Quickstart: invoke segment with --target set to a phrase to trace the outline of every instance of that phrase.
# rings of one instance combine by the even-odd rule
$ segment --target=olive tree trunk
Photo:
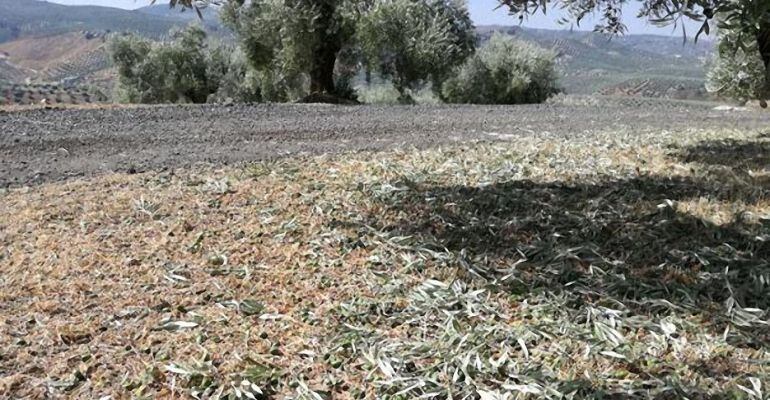
[[[331,0],[319,0],[314,2],[319,12],[318,19],[319,26],[315,28],[319,35],[313,55],[312,67],[310,71],[310,93],[320,93],[335,94],[334,70],[338,54],[342,47],[342,40],[339,28],[334,26],[335,22],[335,13],[338,6],[337,1]]]
[[[337,57],[340,47],[333,39],[332,41],[323,43],[314,51],[313,58],[313,66],[310,72],[310,93],[322,93],[335,94],[334,70]]]
[[[765,82],[762,103],[762,108],[767,106],[766,100],[770,97],[770,24],[762,25],[757,33],[757,42],[760,54],[765,67]]]

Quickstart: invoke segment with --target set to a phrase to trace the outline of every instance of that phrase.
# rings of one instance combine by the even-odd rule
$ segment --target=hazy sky
[[[503,9],[494,11],[497,2],[493,0],[469,0],[469,6],[472,17],[477,25],[493,24],[510,25],[518,24],[518,20],[509,16]],[[681,35],[681,30],[673,31],[672,27],[659,28],[651,25],[642,20],[636,19],[635,15],[638,7],[638,2],[631,2],[631,6],[626,12],[624,18],[625,22],[629,28],[629,33],[647,33],[663,35]],[[128,9],[135,9],[149,4],[149,0],[48,0],[57,3],[75,5],[81,5],[85,4],[116,7]],[[555,22],[558,14],[545,16],[538,14],[530,18],[521,25],[527,27],[553,29],[569,29],[569,26],[560,25]],[[588,20],[581,23],[580,27],[574,27],[574,29],[587,30],[593,30],[596,20]],[[687,24],[688,35],[693,35],[699,27],[697,24]],[[158,0],[159,3],[168,1]]]

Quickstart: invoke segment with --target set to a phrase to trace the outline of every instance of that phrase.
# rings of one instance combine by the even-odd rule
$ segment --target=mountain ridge
[[[114,31],[120,32],[127,31],[139,33],[158,38],[180,23],[172,18],[148,14],[137,11],[98,6],[80,6],[64,5],[35,0],[0,0],[0,31],[0,43],[22,38],[52,35],[75,31],[89,30]]]

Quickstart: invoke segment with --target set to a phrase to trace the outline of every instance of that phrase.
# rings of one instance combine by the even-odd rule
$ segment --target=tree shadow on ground
[[[654,330],[669,316],[679,324],[677,335],[685,331],[695,348],[711,338],[723,338],[733,346],[762,358],[770,345],[770,331],[765,322],[770,316],[770,219],[740,210],[769,200],[770,188],[743,173],[748,164],[728,164],[729,157],[698,159],[689,176],[639,175],[623,177],[591,176],[573,180],[512,180],[483,185],[445,185],[413,182],[407,179],[389,183],[387,190],[370,190],[375,205],[363,224],[412,248],[451,253],[450,262],[459,275],[486,281],[488,290],[506,292],[534,309],[553,298],[558,315],[555,324],[591,324],[590,318],[602,318],[619,310],[631,342],[637,337],[637,327]],[[637,349],[642,356],[613,361],[618,371],[626,371],[634,376],[633,386],[641,398],[648,381],[657,391],[648,398],[730,399],[743,396],[738,388],[718,387],[692,376],[744,382],[747,361],[736,355],[707,350],[686,360],[663,358],[653,365],[646,363],[644,350]],[[573,381],[554,382],[561,393],[575,393],[576,398],[631,398],[621,383],[579,378]],[[704,145],[682,149],[674,157],[694,157]],[[731,220],[712,218],[714,208],[736,214]],[[532,376],[538,377],[549,368],[532,361]],[[567,328],[551,334],[569,335]],[[546,324],[532,319],[533,327]],[[646,349],[647,343],[642,338],[638,345]]]
[[[770,168],[770,141],[750,141],[730,139],[725,140],[709,141],[700,143],[694,146],[688,147],[684,149],[678,154],[678,158],[685,162],[695,162],[707,165],[715,165],[733,168],[738,171],[765,169]]]
[[[369,225],[392,236],[411,236],[415,243],[440,251],[445,249],[455,253],[472,274],[488,279],[510,276],[508,289],[519,294],[544,290],[570,294],[570,308],[579,309],[586,304],[602,305],[612,308],[622,304],[634,313],[663,315],[674,312],[700,316],[711,325],[705,328],[721,333],[728,324],[742,330],[742,339],[736,345],[757,348],[770,344],[770,330],[755,321],[766,318],[770,303],[770,223],[749,213],[741,213],[733,222],[717,225],[686,210],[677,202],[704,197],[725,202],[737,200],[750,204],[766,197],[770,191],[752,186],[704,178],[649,176],[639,176],[623,180],[598,178],[589,182],[539,182],[520,180],[479,187],[405,184],[404,190],[377,197],[387,212],[370,217]],[[749,312],[745,308],[763,310]]]

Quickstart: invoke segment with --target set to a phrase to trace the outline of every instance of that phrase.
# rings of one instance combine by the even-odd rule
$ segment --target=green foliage
[[[358,36],[365,55],[370,65],[384,76],[391,79],[403,102],[412,102],[410,91],[417,89],[427,81],[431,81],[438,88],[450,71],[473,53],[476,41],[475,30],[464,2],[453,0],[375,0],[374,5],[363,15],[358,24]]]
[[[226,3],[222,10],[223,23],[234,31],[249,62],[256,71],[262,84],[264,98],[273,101],[295,100],[313,91],[337,92],[333,77],[334,69],[338,56],[352,41],[359,2],[348,0],[325,0],[321,1],[299,0],[258,0],[246,3],[242,1],[233,1]]]
[[[640,6],[636,16],[650,20],[655,25],[663,26],[678,23],[685,19],[704,22],[698,34],[710,34],[710,26],[708,22],[718,15],[722,16],[720,26],[733,31],[751,34],[770,21],[770,2],[763,0],[653,0],[637,1]],[[530,14],[555,8],[561,8],[567,15],[565,21],[580,21],[588,15],[596,14],[600,16],[601,22],[594,30],[612,34],[624,34],[627,29],[622,20],[623,8],[632,2],[613,0],[498,0],[500,6],[508,9],[512,15],[522,20]]]
[[[250,65],[254,68],[261,84],[263,98],[272,101],[288,101],[300,99],[311,93],[324,92],[339,97],[350,98],[355,97],[351,82],[365,56],[371,67],[392,79],[404,99],[409,97],[408,92],[426,83],[440,83],[452,69],[472,53],[476,42],[474,28],[463,2],[455,0],[370,0],[364,1],[342,0],[262,0],[247,2],[238,0],[226,2],[222,10],[223,22],[234,31]]]
[[[263,94],[266,99],[273,101],[285,100],[286,84],[287,79],[273,72],[278,68],[277,54],[282,53],[281,26],[281,21],[288,11],[282,1],[274,0],[272,1],[256,1],[245,7],[242,2],[233,2],[226,4],[221,13],[223,23],[233,29],[239,39],[240,47],[244,53],[248,62],[258,73],[263,85]]]
[[[538,103],[544,101],[550,96],[558,92],[556,85],[557,78],[554,68],[555,54],[532,44],[516,40],[501,34],[494,34],[488,43],[456,70],[455,75],[444,82],[441,92],[444,100],[453,103],[502,104]]]
[[[732,31],[721,31],[719,37],[719,43],[717,51],[711,64],[707,77],[707,90],[719,95],[744,101],[756,98],[761,98],[765,89],[766,81],[766,70],[755,42],[746,44],[742,42],[739,35]]]
[[[233,64],[231,57],[233,50],[222,45],[210,46],[204,31],[196,26],[191,26],[174,35],[174,40],[167,43],[154,43],[132,35],[118,36],[110,42],[110,52],[119,74],[117,97],[119,101],[135,103],[175,103],[184,102],[203,103],[209,100],[210,96],[222,90],[221,96],[228,96],[227,91],[253,97],[255,93],[252,85],[246,85],[242,91],[236,91],[231,87],[247,73],[242,65]],[[229,82],[228,88],[220,88],[221,84]]]
[[[118,71],[118,82],[115,95],[118,100],[122,102],[140,102],[141,97],[141,93],[149,83],[142,82],[142,72],[138,66],[143,65],[152,48],[151,41],[132,35],[121,35],[113,38],[108,45],[112,60]]]
[[[238,48],[233,50],[224,46],[220,46],[212,49],[211,58],[212,62],[209,66],[209,76],[218,81],[219,86],[216,92],[209,96],[208,102],[228,102],[232,101],[241,102],[258,102],[262,100],[260,82],[255,70],[249,66],[248,62],[244,53]]]
[[[703,34],[709,35],[713,25],[712,20],[716,19],[719,29],[733,35],[731,46],[750,52],[757,50],[765,70],[765,75],[770,75],[770,1],[764,0],[646,0],[638,2],[642,5],[637,15],[659,26],[681,23],[685,19],[703,22],[695,38]],[[573,20],[578,22],[586,16],[595,13],[600,13],[602,22],[594,30],[612,34],[622,34],[627,30],[622,21],[623,7],[631,2],[614,0],[498,0],[501,6],[505,7],[522,21],[528,15],[540,10],[544,12],[549,8],[559,7],[565,10],[569,16],[566,20]],[[758,95],[762,98],[770,97],[770,81],[766,81],[763,90]]]

